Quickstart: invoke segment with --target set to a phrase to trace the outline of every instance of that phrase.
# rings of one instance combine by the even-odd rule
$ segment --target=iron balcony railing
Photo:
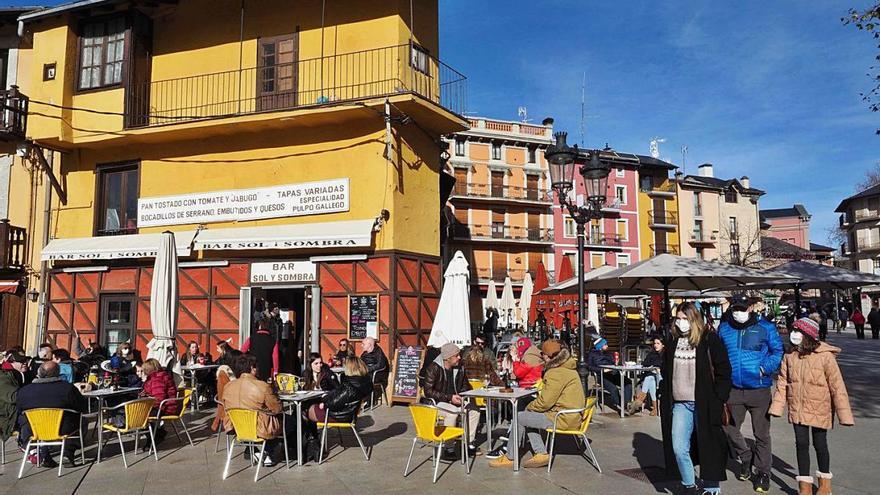
[[[21,227],[12,226],[7,218],[0,220],[0,270],[20,270],[24,268],[26,264],[26,230]]]
[[[130,85],[126,98],[126,127],[140,127],[203,119],[218,118],[333,104],[401,94],[416,94],[462,116],[466,109],[466,77],[457,71],[418,48],[404,44],[301,60],[290,63],[241,69]]]
[[[666,244],[666,245],[651,244],[650,246],[651,256],[655,256],[661,254],[667,254],[680,255],[680,251],[678,246]]]
[[[552,192],[518,186],[504,185],[492,185],[477,183],[457,183],[455,187],[454,194],[458,196],[485,198],[510,199],[524,201],[533,201],[547,203],[553,203],[553,196]]]
[[[663,211],[649,210],[649,225],[678,225],[677,216],[676,212],[667,211]]]
[[[477,279],[482,282],[487,282],[491,280],[497,283],[503,283],[507,277],[510,277],[512,282],[522,282],[528,270],[520,269],[495,269],[484,267],[479,267],[476,269],[477,275]]]
[[[603,234],[591,233],[586,235],[585,240],[585,245],[588,246],[621,247],[622,239],[620,235],[616,234]]]
[[[28,97],[23,94],[19,91],[18,87],[13,85],[8,89],[4,90],[0,90],[0,140],[9,141],[16,141],[25,139],[27,127],[27,120],[29,101]]]
[[[453,236],[460,239],[466,239],[487,240],[494,239],[535,242],[543,242],[541,243],[553,242],[553,228],[534,228],[504,225],[503,223],[494,223],[491,225],[484,225],[476,224],[468,226],[461,224],[453,228]]]

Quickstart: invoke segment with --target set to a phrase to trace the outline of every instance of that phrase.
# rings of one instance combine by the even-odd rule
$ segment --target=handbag
[[[733,425],[733,420],[731,411],[729,406],[726,401],[722,403],[721,420],[721,426],[728,426]],[[710,373],[712,378],[713,388],[714,388],[716,383],[715,378],[715,371],[711,355],[707,345],[707,357],[709,361]]]

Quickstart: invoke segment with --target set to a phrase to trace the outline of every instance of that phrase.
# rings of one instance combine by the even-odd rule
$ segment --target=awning
[[[53,240],[42,250],[41,261],[68,261],[135,258],[155,258],[160,244],[161,233],[142,234],[90,237],[57,239]],[[175,232],[175,237],[178,256],[189,256],[191,252],[191,245],[196,235],[196,231]]]
[[[14,293],[17,291],[21,281],[10,281],[0,281],[0,293]]]
[[[251,250],[274,249],[309,249],[367,247],[371,246],[374,219],[359,220],[252,227],[207,229],[200,231],[195,240],[194,249],[205,250]]]

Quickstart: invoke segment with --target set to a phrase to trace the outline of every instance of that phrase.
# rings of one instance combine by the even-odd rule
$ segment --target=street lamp
[[[611,168],[609,163],[601,159],[599,150],[579,150],[577,145],[571,147],[567,145],[567,132],[554,133],[555,143],[549,146],[544,154],[549,166],[552,187],[556,193],[560,206],[564,207],[577,226],[578,270],[578,348],[579,352],[578,363],[578,372],[586,391],[588,371],[587,365],[583,306],[585,297],[584,274],[585,224],[594,219],[602,218],[601,212],[606,200],[607,181]],[[578,205],[568,193],[574,190],[576,169],[583,179],[587,197],[585,204]]]

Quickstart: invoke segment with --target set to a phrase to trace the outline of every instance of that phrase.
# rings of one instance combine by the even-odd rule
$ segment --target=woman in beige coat
[[[787,404],[789,413],[789,420],[794,426],[798,467],[799,495],[813,495],[813,480],[810,474],[809,436],[811,432],[817,459],[818,495],[832,495],[830,457],[827,442],[827,430],[832,427],[835,414],[840,425],[851,426],[854,422],[845,384],[836,360],[836,355],[841,350],[819,340],[819,324],[810,318],[801,318],[794,322],[789,337],[795,349],[784,357],[776,385],[776,390],[769,413],[774,416],[781,416]]]

